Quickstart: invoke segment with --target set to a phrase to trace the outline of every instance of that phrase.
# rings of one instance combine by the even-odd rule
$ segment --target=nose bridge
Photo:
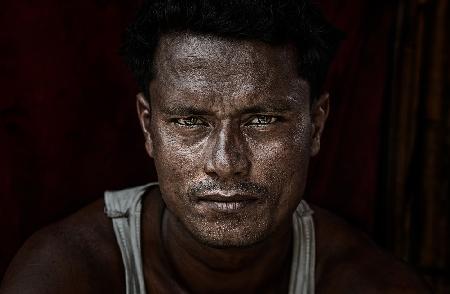
[[[246,153],[245,141],[240,132],[239,126],[234,126],[230,120],[222,123],[217,129],[211,139],[209,159],[207,163],[207,171],[212,172],[221,177],[228,177],[246,173],[249,165],[248,159]]]

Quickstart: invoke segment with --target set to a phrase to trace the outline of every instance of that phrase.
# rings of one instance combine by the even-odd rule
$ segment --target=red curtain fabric
[[[134,98],[137,88],[129,72],[117,54],[121,32],[130,20],[136,8],[136,1],[103,0],[58,1],[54,0],[24,1],[2,0],[0,4],[0,228],[3,237],[0,246],[0,273],[2,273],[18,248],[34,231],[101,197],[104,190],[135,185],[157,179],[152,165],[145,153],[136,115]],[[314,160],[308,190],[309,199],[345,217],[366,230],[372,230],[377,184],[381,115],[388,60],[389,34],[395,13],[394,6],[386,1],[321,0],[321,5],[328,18],[346,32],[347,36],[331,71],[327,88],[331,93],[332,107],[329,123],[324,135],[321,154]]]
[[[450,4],[448,0],[400,0],[399,4],[396,37],[397,42],[393,67],[391,85],[391,99],[388,103],[388,122],[387,139],[384,145],[386,157],[382,173],[385,179],[384,206],[384,222],[376,222],[387,249],[416,267],[433,286],[433,293],[450,293],[450,200],[449,182],[450,178],[450,61],[450,35],[447,30],[450,26]]]
[[[391,34],[395,25],[396,1],[343,1],[321,0],[323,10],[330,20],[345,32],[347,36],[330,71],[326,88],[331,94],[331,109],[328,125],[324,131],[320,155],[313,160],[309,182],[308,197],[314,202],[345,217],[351,223],[368,232],[373,230],[379,179],[380,146],[382,135],[382,122],[386,81],[388,77],[391,45]]]

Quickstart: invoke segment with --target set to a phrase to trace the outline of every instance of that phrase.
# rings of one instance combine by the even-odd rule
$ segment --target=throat
[[[231,292],[245,292],[288,293],[292,256],[292,225],[288,222],[280,229],[260,243],[246,247],[214,248],[198,242],[166,208],[162,217],[161,236],[170,263],[178,284],[188,292],[226,293]]]

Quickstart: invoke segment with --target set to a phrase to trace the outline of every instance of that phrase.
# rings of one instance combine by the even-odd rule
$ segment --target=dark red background
[[[93,1],[21,0],[1,0],[0,6],[0,230],[2,237],[0,244],[0,273],[2,273],[18,248],[31,233],[102,196],[103,190],[130,186],[156,179],[153,167],[145,153],[135,112],[134,96],[137,90],[130,73],[117,54],[122,30],[130,20],[136,7],[136,1],[102,0]],[[358,226],[370,232],[373,228],[378,181],[378,170],[383,101],[386,82],[389,51],[389,37],[395,14],[395,5],[390,1],[322,0],[321,4],[330,20],[348,34],[333,66],[327,87],[332,95],[332,112],[324,137],[320,156],[315,159],[311,173],[308,198],[347,218]]]

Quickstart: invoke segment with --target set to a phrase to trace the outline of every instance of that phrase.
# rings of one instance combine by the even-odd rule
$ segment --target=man
[[[137,107],[148,153],[155,161],[159,183],[105,194],[104,198],[63,221],[35,234],[23,247],[13,262],[3,282],[2,293],[312,293],[427,293],[426,288],[418,278],[404,266],[381,252],[363,236],[350,228],[342,221],[317,207],[311,207],[302,200],[310,157],[319,152],[321,135],[329,110],[329,94],[319,92],[328,66],[341,35],[306,1],[210,1],[154,0],[146,2],[125,37],[123,52],[143,91],[137,95]]]

